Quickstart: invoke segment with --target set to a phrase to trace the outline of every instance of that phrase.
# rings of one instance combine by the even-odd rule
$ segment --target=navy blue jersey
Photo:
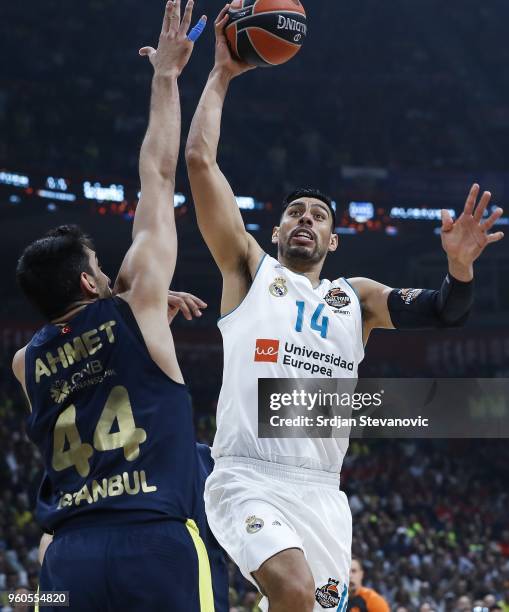
[[[27,348],[25,356],[26,387],[32,409],[27,425],[28,435],[39,449],[44,462],[46,474],[39,492],[36,515],[43,528],[53,530],[70,519],[97,522],[112,512],[119,521],[124,517],[186,519],[193,516],[196,492],[196,454],[190,397],[186,386],[173,381],[152,361],[129,305],[118,297],[96,301],[83,309],[65,327],[49,324],[35,334]]]
[[[228,612],[229,608],[229,582],[228,569],[226,559],[226,554],[219,544],[211,531],[206,518],[204,498],[204,494],[205,482],[212,471],[214,466],[214,461],[211,455],[211,449],[208,445],[197,443],[196,446],[198,455],[197,486],[196,506],[193,517],[199,529],[200,535],[205,544],[207,551],[211,570],[213,591],[214,595],[215,612]]]

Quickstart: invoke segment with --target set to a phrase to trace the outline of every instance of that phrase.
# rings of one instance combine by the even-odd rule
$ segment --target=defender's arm
[[[181,24],[180,20],[180,0],[167,3],[158,49],[146,47],[140,50],[140,55],[148,56],[154,68],[151,97],[149,125],[140,152],[139,168],[141,183],[141,196],[136,211],[133,229],[133,242],[123,262],[115,286],[115,293],[124,293],[130,304],[140,310],[155,308],[166,313],[167,292],[175,267],[177,251],[177,240],[174,213],[174,195],[175,175],[179,149],[181,120],[179,93],[177,79],[189,59],[194,44],[185,37],[190,24],[193,5],[192,0],[188,2]]]

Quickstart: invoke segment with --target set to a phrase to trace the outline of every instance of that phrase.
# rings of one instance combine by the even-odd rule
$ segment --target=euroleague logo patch
[[[278,359],[279,344],[279,340],[275,339],[257,339],[256,343],[254,359],[255,362],[268,362],[277,363]]]
[[[345,308],[351,304],[351,299],[349,295],[344,291],[340,288],[337,287],[330,290],[329,291],[324,298],[325,301],[331,308],[339,310]]]
[[[324,608],[332,608],[337,607],[340,601],[340,596],[338,591],[338,587],[339,581],[330,578],[327,584],[321,587],[316,589],[315,596],[317,602]]]
[[[264,524],[264,520],[253,515],[247,518],[245,522],[246,524],[246,530],[249,534],[253,534],[259,531],[263,528]]]
[[[286,284],[286,279],[281,277],[277,277],[274,281],[269,287],[269,291],[273,297],[283,297],[287,295],[288,291]]]
[[[410,289],[400,289],[398,293],[401,298],[405,304],[409,305],[411,303],[422,293],[422,289]]]

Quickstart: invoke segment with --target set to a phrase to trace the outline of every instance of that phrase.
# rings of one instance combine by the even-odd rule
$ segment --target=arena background
[[[308,0],[309,35],[301,54],[285,67],[251,72],[233,83],[224,114],[219,160],[235,191],[249,229],[271,254],[270,229],[278,222],[281,197],[298,184],[314,185],[331,194],[336,202],[341,248],[325,265],[326,276],[368,276],[393,286],[438,287],[447,268],[438,233],[440,208],[460,210],[472,181],[493,192],[493,204],[507,207],[497,229],[509,224],[509,161],[509,86],[507,30],[509,5],[501,0],[410,1]],[[3,2],[0,8],[0,198],[2,285],[0,308],[0,590],[36,586],[39,568],[36,553],[40,532],[33,520],[33,502],[40,475],[40,460],[24,433],[25,403],[10,372],[11,357],[41,323],[16,290],[14,268],[22,247],[56,224],[77,222],[94,236],[104,269],[114,277],[129,242],[138,189],[137,158],[147,119],[151,67],[136,54],[139,47],[157,41],[163,3],[101,0],[77,3],[49,0],[23,3]],[[489,594],[509,612],[508,447],[504,440],[366,441],[352,443],[341,478],[354,514],[354,552],[364,561],[367,583],[383,594],[395,610],[470,610]],[[507,377],[509,372],[509,252],[507,240],[487,250],[476,267],[476,303],[468,328],[452,331],[372,334],[362,371],[365,376]],[[214,412],[222,375],[222,343],[216,326],[221,280],[198,232],[183,160],[177,175],[179,258],[172,289],[191,291],[210,304],[202,319],[189,323],[178,317],[174,325],[179,357],[192,392],[199,440],[211,442],[214,432]],[[191,117],[213,61],[213,31],[209,26],[180,81],[183,112],[183,147]],[[231,611],[254,611],[255,594],[231,566]],[[222,6],[217,0],[197,1],[196,11],[213,18]]]

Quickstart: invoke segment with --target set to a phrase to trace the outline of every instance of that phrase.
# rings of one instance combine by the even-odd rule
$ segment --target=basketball
[[[236,0],[229,9],[229,15],[230,19],[226,28],[226,36],[232,52],[240,59],[252,65],[267,67],[283,64],[288,61],[298,53],[307,35],[307,20],[304,8],[299,0]]]

